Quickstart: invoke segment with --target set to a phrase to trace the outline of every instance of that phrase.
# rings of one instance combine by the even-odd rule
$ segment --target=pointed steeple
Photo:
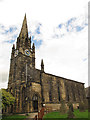
[[[21,31],[19,36],[21,37],[19,38],[28,38],[28,29],[27,24],[26,13],[25,14],[22,26]]]

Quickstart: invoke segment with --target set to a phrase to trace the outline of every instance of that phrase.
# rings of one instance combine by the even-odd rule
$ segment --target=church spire
[[[27,18],[26,18],[26,14],[25,14],[21,29],[18,39],[17,39],[17,47],[15,48],[20,49],[21,51],[26,49],[31,49],[31,39],[29,39],[29,37],[28,37],[28,26],[27,26]],[[21,50],[21,49],[23,49]]]
[[[25,14],[22,26],[21,31],[19,36],[21,37],[19,38],[28,38],[28,29],[27,24],[26,13]]]

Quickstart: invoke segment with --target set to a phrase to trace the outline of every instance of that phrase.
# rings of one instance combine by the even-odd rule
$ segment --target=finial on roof
[[[15,45],[14,43],[12,49],[15,49]]]
[[[42,58],[41,63],[41,71],[44,72],[44,63]]]
[[[43,58],[41,61],[41,66],[44,65]]]

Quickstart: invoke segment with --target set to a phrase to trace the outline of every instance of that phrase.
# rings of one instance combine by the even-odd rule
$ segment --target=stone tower
[[[28,37],[28,29],[27,24],[26,13],[25,15],[22,26],[19,36],[17,39],[16,45],[16,49],[14,44],[12,48],[11,59],[10,69],[9,76],[9,83],[8,83],[10,87],[10,83],[11,84],[14,82],[20,83],[22,80],[26,80],[27,79],[23,77],[25,77],[24,74],[21,74],[26,72],[25,69],[27,66],[28,65],[31,67],[35,68],[35,47],[34,42],[31,49],[31,37],[32,36]],[[16,75],[17,73],[17,77]]]
[[[30,76],[28,71],[36,69],[35,68],[35,46],[33,42],[32,47],[31,46],[31,35],[29,38],[28,33],[28,29],[27,24],[26,13],[25,15],[22,26],[19,36],[17,39],[16,46],[16,48],[14,44],[13,44],[11,56],[10,65],[9,77],[8,86],[8,91],[12,93],[15,97],[17,99],[15,104],[12,109],[16,111],[16,112],[21,111],[19,110],[23,107],[24,110],[24,105],[21,105],[25,102],[24,100],[27,95],[23,96],[24,93],[22,93],[22,89],[27,87],[27,81],[31,79],[33,75],[31,76]],[[24,102],[22,102],[20,103],[20,100]],[[21,99],[20,97],[21,94]],[[18,105],[20,104],[20,106]],[[14,108],[15,107],[17,108]]]

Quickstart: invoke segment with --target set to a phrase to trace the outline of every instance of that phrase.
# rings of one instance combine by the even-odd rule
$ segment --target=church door
[[[34,111],[38,111],[38,97],[39,96],[35,95],[33,97],[33,107]]]

